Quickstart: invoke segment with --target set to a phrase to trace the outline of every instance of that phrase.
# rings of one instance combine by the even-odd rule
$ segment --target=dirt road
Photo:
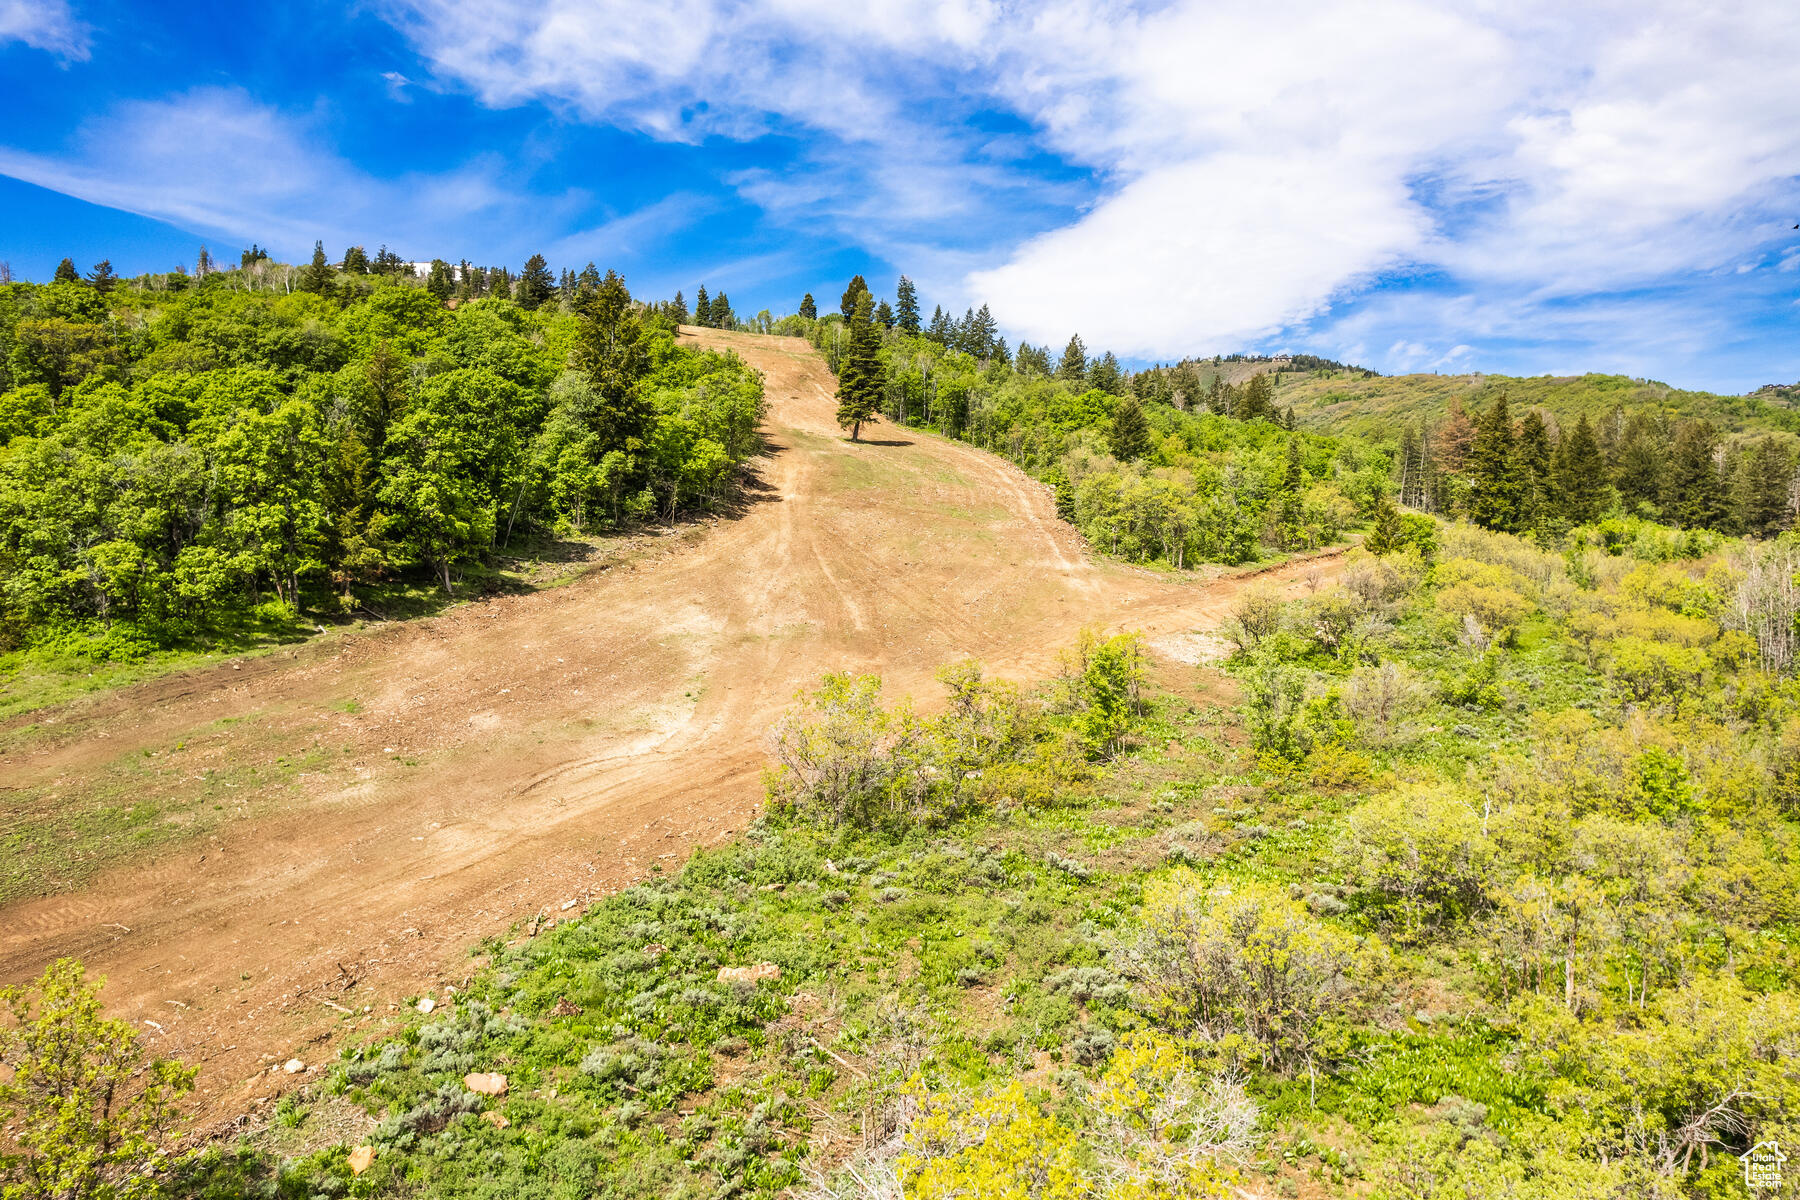
[[[84,887],[0,909],[0,981],[21,981],[58,955],[78,955],[109,978],[106,999],[165,1051],[207,1064],[200,1081],[213,1115],[238,1112],[282,1086],[268,1064],[295,1055],[323,1062],[328,1043],[410,995],[463,980],[470,946],[542,911],[623,885],[741,828],[759,804],[764,732],[799,687],[834,669],[881,671],[891,695],[934,696],[933,669],[970,654],[1011,678],[1041,677],[1083,624],[1172,633],[1215,625],[1244,581],[1182,582],[1090,559],[1042,487],[994,456],[929,435],[877,424],[864,444],[850,444],[834,424],[833,378],[802,341],[694,331],[706,343],[732,347],[767,375],[770,449],[745,512],[694,537],[668,537],[639,559],[551,591],[461,606],[440,617],[317,644],[283,656],[183,674],[33,716],[38,729],[8,750],[7,783],[19,791],[79,798],[94,780],[130,778],[140,787],[223,786],[216,829],[169,842]],[[1271,573],[1292,587],[1310,567]]]

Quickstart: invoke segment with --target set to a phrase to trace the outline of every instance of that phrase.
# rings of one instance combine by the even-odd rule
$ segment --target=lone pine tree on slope
[[[882,389],[882,373],[878,355],[879,337],[873,326],[869,293],[864,289],[857,295],[849,322],[849,342],[839,368],[839,377],[837,419],[840,426],[850,430],[852,441],[858,441],[862,423],[874,420]]]

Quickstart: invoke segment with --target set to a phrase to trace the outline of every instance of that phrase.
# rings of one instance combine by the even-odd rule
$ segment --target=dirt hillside
[[[315,1064],[408,997],[462,982],[471,945],[548,911],[551,920],[577,914],[585,897],[620,887],[742,827],[759,804],[764,732],[798,689],[833,668],[882,672],[891,695],[934,696],[933,669],[970,654],[1007,677],[1042,677],[1081,625],[1140,628],[1179,650],[1183,632],[1215,626],[1244,580],[1183,582],[1090,559],[1041,486],[996,457],[941,438],[879,424],[854,445],[834,425],[831,375],[803,341],[693,330],[699,341],[736,350],[767,376],[769,446],[744,513],[694,536],[666,536],[635,560],[550,591],[463,605],[440,617],[317,644],[281,656],[183,674],[38,714],[6,751],[0,818],[16,794],[76,805],[124,778],[140,789],[221,788],[214,826],[156,844],[91,884],[0,909],[0,982],[22,981],[58,955],[78,955],[109,978],[107,1001],[148,1033],[159,1051],[205,1063],[201,1089],[214,1116],[244,1112],[292,1082],[270,1066],[293,1055]],[[1293,566],[1268,576],[1293,588],[1320,568]]]

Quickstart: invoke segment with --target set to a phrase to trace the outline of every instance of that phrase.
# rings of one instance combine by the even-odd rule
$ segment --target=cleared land
[[[201,1091],[214,1116],[241,1112],[283,1086],[270,1066],[293,1055],[320,1063],[337,1040],[414,994],[463,980],[470,946],[522,923],[577,914],[585,898],[622,886],[742,827],[760,803],[765,731],[798,690],[829,669],[881,672],[891,694],[935,698],[931,674],[943,662],[974,655],[1009,678],[1041,678],[1082,625],[1142,629],[1183,659],[1249,579],[1184,580],[1090,560],[1042,487],[994,456],[930,435],[877,424],[864,444],[850,444],[834,424],[833,378],[804,341],[690,330],[703,343],[733,348],[767,376],[769,445],[741,515],[699,531],[647,539],[637,554],[558,589],[460,606],[442,616],[155,681],[16,718],[0,731],[0,846],[35,863],[0,913],[0,981],[20,981],[65,954],[108,976],[107,1001],[146,1030],[157,1050],[205,1063]],[[59,861],[44,839],[103,848],[97,862]],[[1328,568],[1310,562],[1264,575],[1292,589]]]

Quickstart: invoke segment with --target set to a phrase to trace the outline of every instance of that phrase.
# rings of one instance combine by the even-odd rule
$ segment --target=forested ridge
[[[590,269],[552,289],[539,259],[514,283],[498,280],[465,300],[401,271],[338,271],[318,252],[311,268],[283,268],[247,251],[241,268],[120,283],[106,274],[0,287],[0,647],[53,642],[94,655],[123,655],[223,632],[243,620],[355,612],[392,587],[425,580],[451,595],[466,571],[517,545],[715,508],[734,490],[737,468],[759,448],[762,381],[733,356],[677,345],[672,321],[632,300],[621,278]]]

